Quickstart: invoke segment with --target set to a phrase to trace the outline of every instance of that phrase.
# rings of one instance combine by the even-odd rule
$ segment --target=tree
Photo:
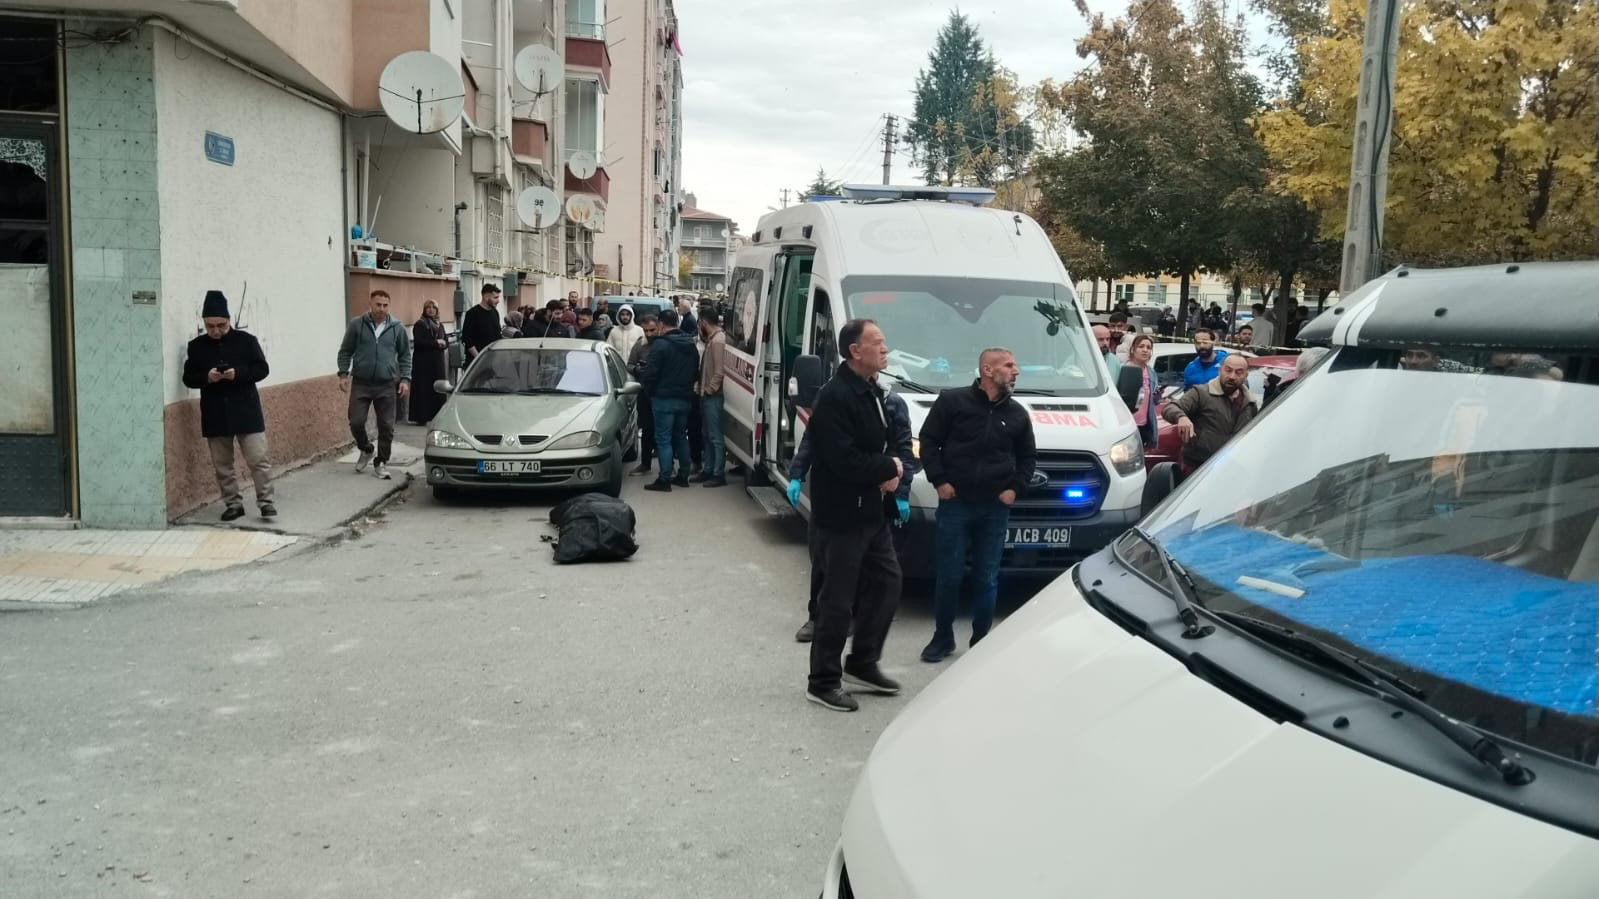
[[[1030,213],[1049,237],[1052,245],[1073,279],[1091,281],[1090,311],[1097,310],[1099,281],[1107,281],[1107,300],[1109,292],[1109,282],[1125,273],[1110,260],[1102,243],[1085,237],[1064,223],[1047,203],[1039,202]]]
[[[692,281],[693,257],[689,252],[681,252],[678,254],[677,269],[677,273],[679,286],[684,287],[689,287]]]
[[[1383,253],[1385,263],[1469,264],[1510,259],[1591,257],[1599,253],[1599,202],[1595,186],[1595,134],[1599,129],[1599,5],[1589,0],[1432,0],[1402,6]],[[1344,226],[1365,3],[1354,0],[1331,0],[1325,24],[1296,39],[1301,104],[1285,96],[1262,121],[1262,134],[1273,162],[1283,171],[1282,185],[1323,215],[1322,237],[1338,237]]]
[[[806,187],[797,192],[802,202],[809,196],[838,196],[842,189],[842,182],[830,179],[824,169],[819,167],[813,181]]]
[[[925,183],[949,185],[971,183],[989,187],[1002,177],[1018,175],[1034,144],[1033,131],[1019,111],[1024,97],[1014,74],[1000,67],[969,20],[958,12],[952,12],[929,54],[929,66],[916,75],[913,119],[906,123],[905,142],[911,147],[916,164],[921,167]]]
[[[1124,272],[1178,275],[1182,299],[1179,320],[1186,323],[1192,275],[1200,271],[1227,268],[1238,254],[1224,202],[1238,190],[1260,187],[1263,153],[1250,122],[1261,101],[1260,87],[1246,71],[1240,26],[1224,22],[1211,0],[1200,0],[1194,24],[1189,24],[1171,0],[1134,0],[1126,18],[1108,21],[1077,0],[1078,11],[1089,21],[1088,34],[1077,43],[1077,53],[1091,63],[1077,78],[1049,89],[1047,100],[1061,108],[1085,140],[1076,148],[1035,163],[1046,202],[1066,225],[1103,245],[1113,266]]]

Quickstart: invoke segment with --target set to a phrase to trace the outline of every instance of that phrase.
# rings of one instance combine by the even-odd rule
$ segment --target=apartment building
[[[396,318],[412,323],[430,298],[452,322],[490,281],[503,286],[509,309],[575,290],[591,294],[610,212],[611,163],[645,156],[606,134],[607,117],[627,109],[607,100],[613,73],[602,0],[100,0],[90,15],[73,0],[0,0],[0,179],[0,301],[15,335],[5,357],[10,389],[0,401],[0,516],[75,520],[98,527],[159,527],[216,496],[198,421],[198,394],[180,381],[186,343],[200,332],[199,307],[206,290],[221,289],[232,301],[235,324],[261,339],[273,371],[261,387],[274,463],[287,465],[349,442],[334,360],[345,323],[378,287],[391,293]],[[458,71],[463,112],[440,131],[419,134],[383,114],[378,82],[391,59],[424,50]],[[539,229],[519,219],[516,199],[532,186],[555,192],[562,215]],[[559,78],[518,79],[517,55],[537,45],[559,58]]]
[[[727,276],[732,266],[736,250],[735,235],[737,224],[726,216],[697,208],[694,194],[686,194],[685,206],[682,212],[681,254],[688,259],[688,280],[679,287],[705,292],[723,292],[726,287]]]

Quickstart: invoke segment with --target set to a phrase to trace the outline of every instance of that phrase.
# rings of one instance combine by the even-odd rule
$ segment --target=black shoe
[[[702,483],[711,479],[711,476],[702,472],[698,472],[688,478],[691,483]]]
[[[669,482],[657,480],[645,486],[644,490],[658,492],[671,492],[673,486]]]
[[[859,704],[853,697],[837,688],[819,692],[814,688],[807,688],[806,695],[807,700],[832,710],[843,712],[853,712],[858,710]]]
[[[670,483],[675,486],[682,487],[687,487],[691,486],[689,477],[680,474],[677,478],[672,479]]]
[[[631,475],[638,476],[646,475],[652,472],[652,466],[648,464],[642,464],[634,468],[630,473]]]
[[[846,667],[843,676],[844,681],[882,695],[897,695],[902,687],[898,682],[884,675],[877,664],[869,666]]]
[[[246,514],[243,506],[228,505],[220,516],[221,520],[225,522],[233,521],[242,517]]]
[[[935,663],[941,662],[953,653],[955,649],[953,645],[936,638],[925,647],[920,656],[922,662]]]
[[[807,620],[798,630],[795,635],[795,641],[802,643],[811,643],[814,637],[815,626],[815,622]]]
[[[724,477],[714,477],[708,479],[703,482],[703,486],[707,488],[715,488],[728,486],[728,480]]]
[[[261,517],[268,519],[276,517],[278,513],[274,504],[270,502],[260,504],[259,510]]]

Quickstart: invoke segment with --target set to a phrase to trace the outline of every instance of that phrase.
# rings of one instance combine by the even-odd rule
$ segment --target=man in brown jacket
[[[702,311],[697,323],[703,348],[697,391],[701,405],[704,449],[703,470],[689,480],[702,483],[706,487],[722,487],[727,485],[725,474],[725,443],[722,426],[725,336],[722,329],[720,315],[714,308],[708,307]]]
[[[1218,376],[1206,384],[1192,388],[1175,401],[1167,405],[1162,413],[1166,420],[1176,425],[1183,444],[1183,459],[1185,470],[1190,471],[1204,463],[1250,422],[1256,414],[1258,404],[1245,386],[1249,368],[1247,361],[1241,354],[1232,354],[1223,360]]]

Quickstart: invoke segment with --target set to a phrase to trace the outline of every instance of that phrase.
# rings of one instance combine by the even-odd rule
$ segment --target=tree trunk
[[[1293,304],[1292,291],[1292,284],[1295,271],[1291,269],[1284,269],[1280,274],[1280,278],[1273,317],[1274,321],[1273,346],[1289,346],[1288,329]]]
[[[1097,312],[1098,306],[1098,297],[1099,279],[1095,277],[1091,279],[1091,289],[1090,312]]]
[[[1180,275],[1179,286],[1180,297],[1177,330],[1177,334],[1186,336],[1188,332],[1188,324],[1192,300],[1189,294],[1191,272],[1185,267]]]
[[[1326,299],[1332,291],[1332,288],[1323,287],[1318,290],[1317,309],[1318,315],[1325,310]]]

